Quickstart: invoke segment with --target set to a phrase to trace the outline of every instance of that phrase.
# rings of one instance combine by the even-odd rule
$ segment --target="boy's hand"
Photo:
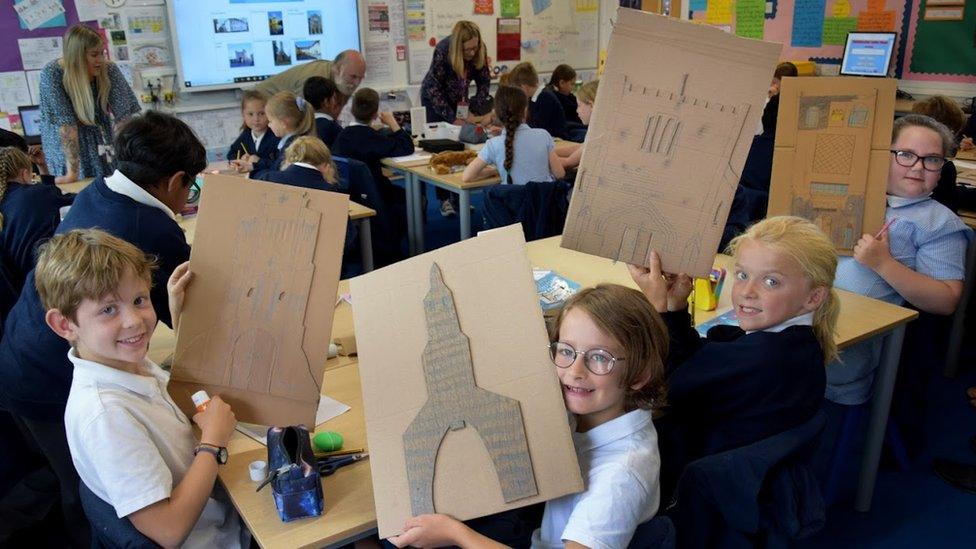
[[[972,149],[976,146],[972,137],[965,137],[961,140],[959,149],[964,151]]]
[[[390,111],[379,111],[378,116],[379,120],[384,124],[388,126],[392,126],[396,123],[395,119]]]
[[[388,540],[399,548],[411,546],[420,548],[449,546],[456,544],[459,532],[466,527],[459,521],[449,516],[441,514],[427,514],[408,519],[405,524],[402,535],[392,537]]]
[[[201,429],[201,438],[200,442],[220,447],[226,447],[230,437],[233,433],[237,423],[236,418],[229,405],[218,396],[214,396],[208,403],[205,411],[195,414],[192,419]]]
[[[184,303],[185,291],[192,278],[193,273],[189,269],[189,260],[178,266],[173,272],[167,283],[168,303],[174,330],[177,328]]]
[[[238,173],[247,173],[253,170],[253,163],[248,159],[241,159],[237,160],[230,160],[229,163]]]
[[[888,231],[884,229],[878,238],[869,234],[864,234],[855,246],[853,251],[855,260],[865,266],[875,271],[879,270],[883,264],[892,259],[889,246]]]
[[[683,273],[676,275],[662,273],[660,257],[656,251],[652,251],[650,254],[648,267],[628,265],[631,277],[650,302],[659,313],[687,309],[687,300],[693,288],[693,281],[689,276]]]

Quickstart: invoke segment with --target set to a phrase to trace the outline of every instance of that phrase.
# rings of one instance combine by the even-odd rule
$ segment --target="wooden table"
[[[916,311],[838,289],[841,308],[835,340],[840,349],[874,337],[884,337],[881,360],[876,376],[874,394],[872,398],[865,448],[861,461],[855,508],[862,512],[870,509],[903,340],[905,325],[919,315]],[[554,270],[586,287],[603,282],[612,282],[636,288],[624,263],[561,248],[558,236],[532,242],[527,245],[529,259],[535,267]],[[732,280],[727,280],[715,312],[695,311],[695,323],[704,322],[723,312],[731,306]],[[726,269],[731,278],[733,262],[731,257],[718,255],[715,265]]]

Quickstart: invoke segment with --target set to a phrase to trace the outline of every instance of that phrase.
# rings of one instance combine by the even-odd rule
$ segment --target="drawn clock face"
[[[126,0],[103,0],[103,1],[108,7],[117,8],[118,8],[124,5]]]

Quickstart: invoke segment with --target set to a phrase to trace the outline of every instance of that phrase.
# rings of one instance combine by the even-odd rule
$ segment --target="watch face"
[[[219,464],[226,464],[228,460],[228,451],[226,447],[220,447],[216,456]]]

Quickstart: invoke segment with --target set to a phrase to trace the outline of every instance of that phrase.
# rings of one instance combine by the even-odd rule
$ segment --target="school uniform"
[[[965,252],[973,232],[947,208],[930,197],[906,198],[888,195],[887,199],[886,222],[897,218],[888,228],[889,246],[892,257],[912,270],[938,280],[965,280]],[[879,364],[881,348],[880,338],[874,338],[846,348],[841,352],[839,359],[828,365],[826,399],[845,405],[858,405],[870,399],[875,370]],[[840,257],[834,287],[900,305],[905,302],[903,297],[873,270],[859,263],[852,257]]]
[[[801,315],[761,331],[746,332],[735,326],[715,326],[702,339],[692,326],[688,311],[676,311],[661,314],[671,336],[667,363],[669,412],[658,426],[662,460],[662,484],[669,495],[686,464],[698,458],[750,444],[801,425],[813,417],[821,406],[826,382],[823,351],[812,328],[813,313]]]
[[[414,153],[414,145],[411,136],[402,129],[389,135],[385,135],[370,127],[359,122],[354,122],[342,130],[334,142],[333,153],[338,156],[360,160],[367,165],[376,183],[386,199],[395,203],[403,203],[405,199],[404,191],[394,185],[382,172],[381,160],[388,157],[408,155]]]
[[[192,464],[197,443],[192,424],[168,394],[167,387],[170,376],[152,361],[144,358],[142,366],[146,375],[133,374],[78,357],[72,348],[67,354],[74,372],[64,418],[66,435],[72,459],[81,479],[92,492],[115,509],[117,516],[124,517],[170,497],[174,488],[183,480]],[[205,506],[181,547],[241,547],[241,526],[239,517],[221,489],[217,488]]]
[[[573,93],[565,94],[547,86],[547,89],[551,89],[562,107],[565,117],[567,123],[582,125],[582,120],[580,119],[577,111],[578,107],[578,101],[576,97]]]
[[[513,146],[514,157],[510,174],[505,168],[505,137],[507,132],[503,131],[501,135],[489,139],[478,153],[478,158],[496,167],[503,182],[518,185],[523,185],[529,182],[552,182],[554,178],[550,171],[549,160],[549,154],[554,148],[554,142],[552,136],[545,130],[531,127],[523,122],[516,130]]]
[[[554,138],[567,139],[568,134],[566,117],[562,105],[555,92],[548,88],[543,88],[529,104],[528,125],[533,128],[545,129]]]
[[[298,135],[294,133],[289,133],[277,140],[274,148],[271,152],[268,160],[263,158],[253,166],[250,175],[251,179],[263,179],[263,174],[268,171],[278,171],[283,160],[285,151]]]
[[[564,540],[570,540],[592,548],[623,548],[628,546],[637,526],[654,516],[659,506],[660,498],[659,474],[660,464],[656,434],[651,411],[637,409],[583,433],[574,432],[572,436],[582,472],[586,479],[584,492],[563,496],[546,503],[541,526],[533,533],[532,548],[558,549],[564,548]]]
[[[270,130],[266,130],[263,134],[256,136],[250,128],[245,128],[238,137],[231,145],[227,154],[227,159],[232,160],[252,154],[256,154],[266,164],[261,164],[261,169],[268,167],[277,157],[279,138],[273,134]]]
[[[315,120],[316,134],[331,150],[335,140],[343,128],[330,115],[323,113],[315,113]]]
[[[2,228],[0,228],[0,323],[6,318],[17,299],[28,273],[33,269],[36,258],[36,248],[39,243],[53,235],[60,221],[59,208],[71,203],[73,195],[66,197],[55,185],[41,184],[29,185],[11,181],[7,183],[7,189],[0,203],[0,214],[2,214]],[[4,331],[0,325],[0,336]]]
[[[283,170],[267,170],[260,173],[260,177],[252,177],[252,179],[257,179],[299,187],[306,188],[329,191],[336,191],[337,187],[327,181],[319,170],[315,167],[309,164],[301,162],[295,162]]]

